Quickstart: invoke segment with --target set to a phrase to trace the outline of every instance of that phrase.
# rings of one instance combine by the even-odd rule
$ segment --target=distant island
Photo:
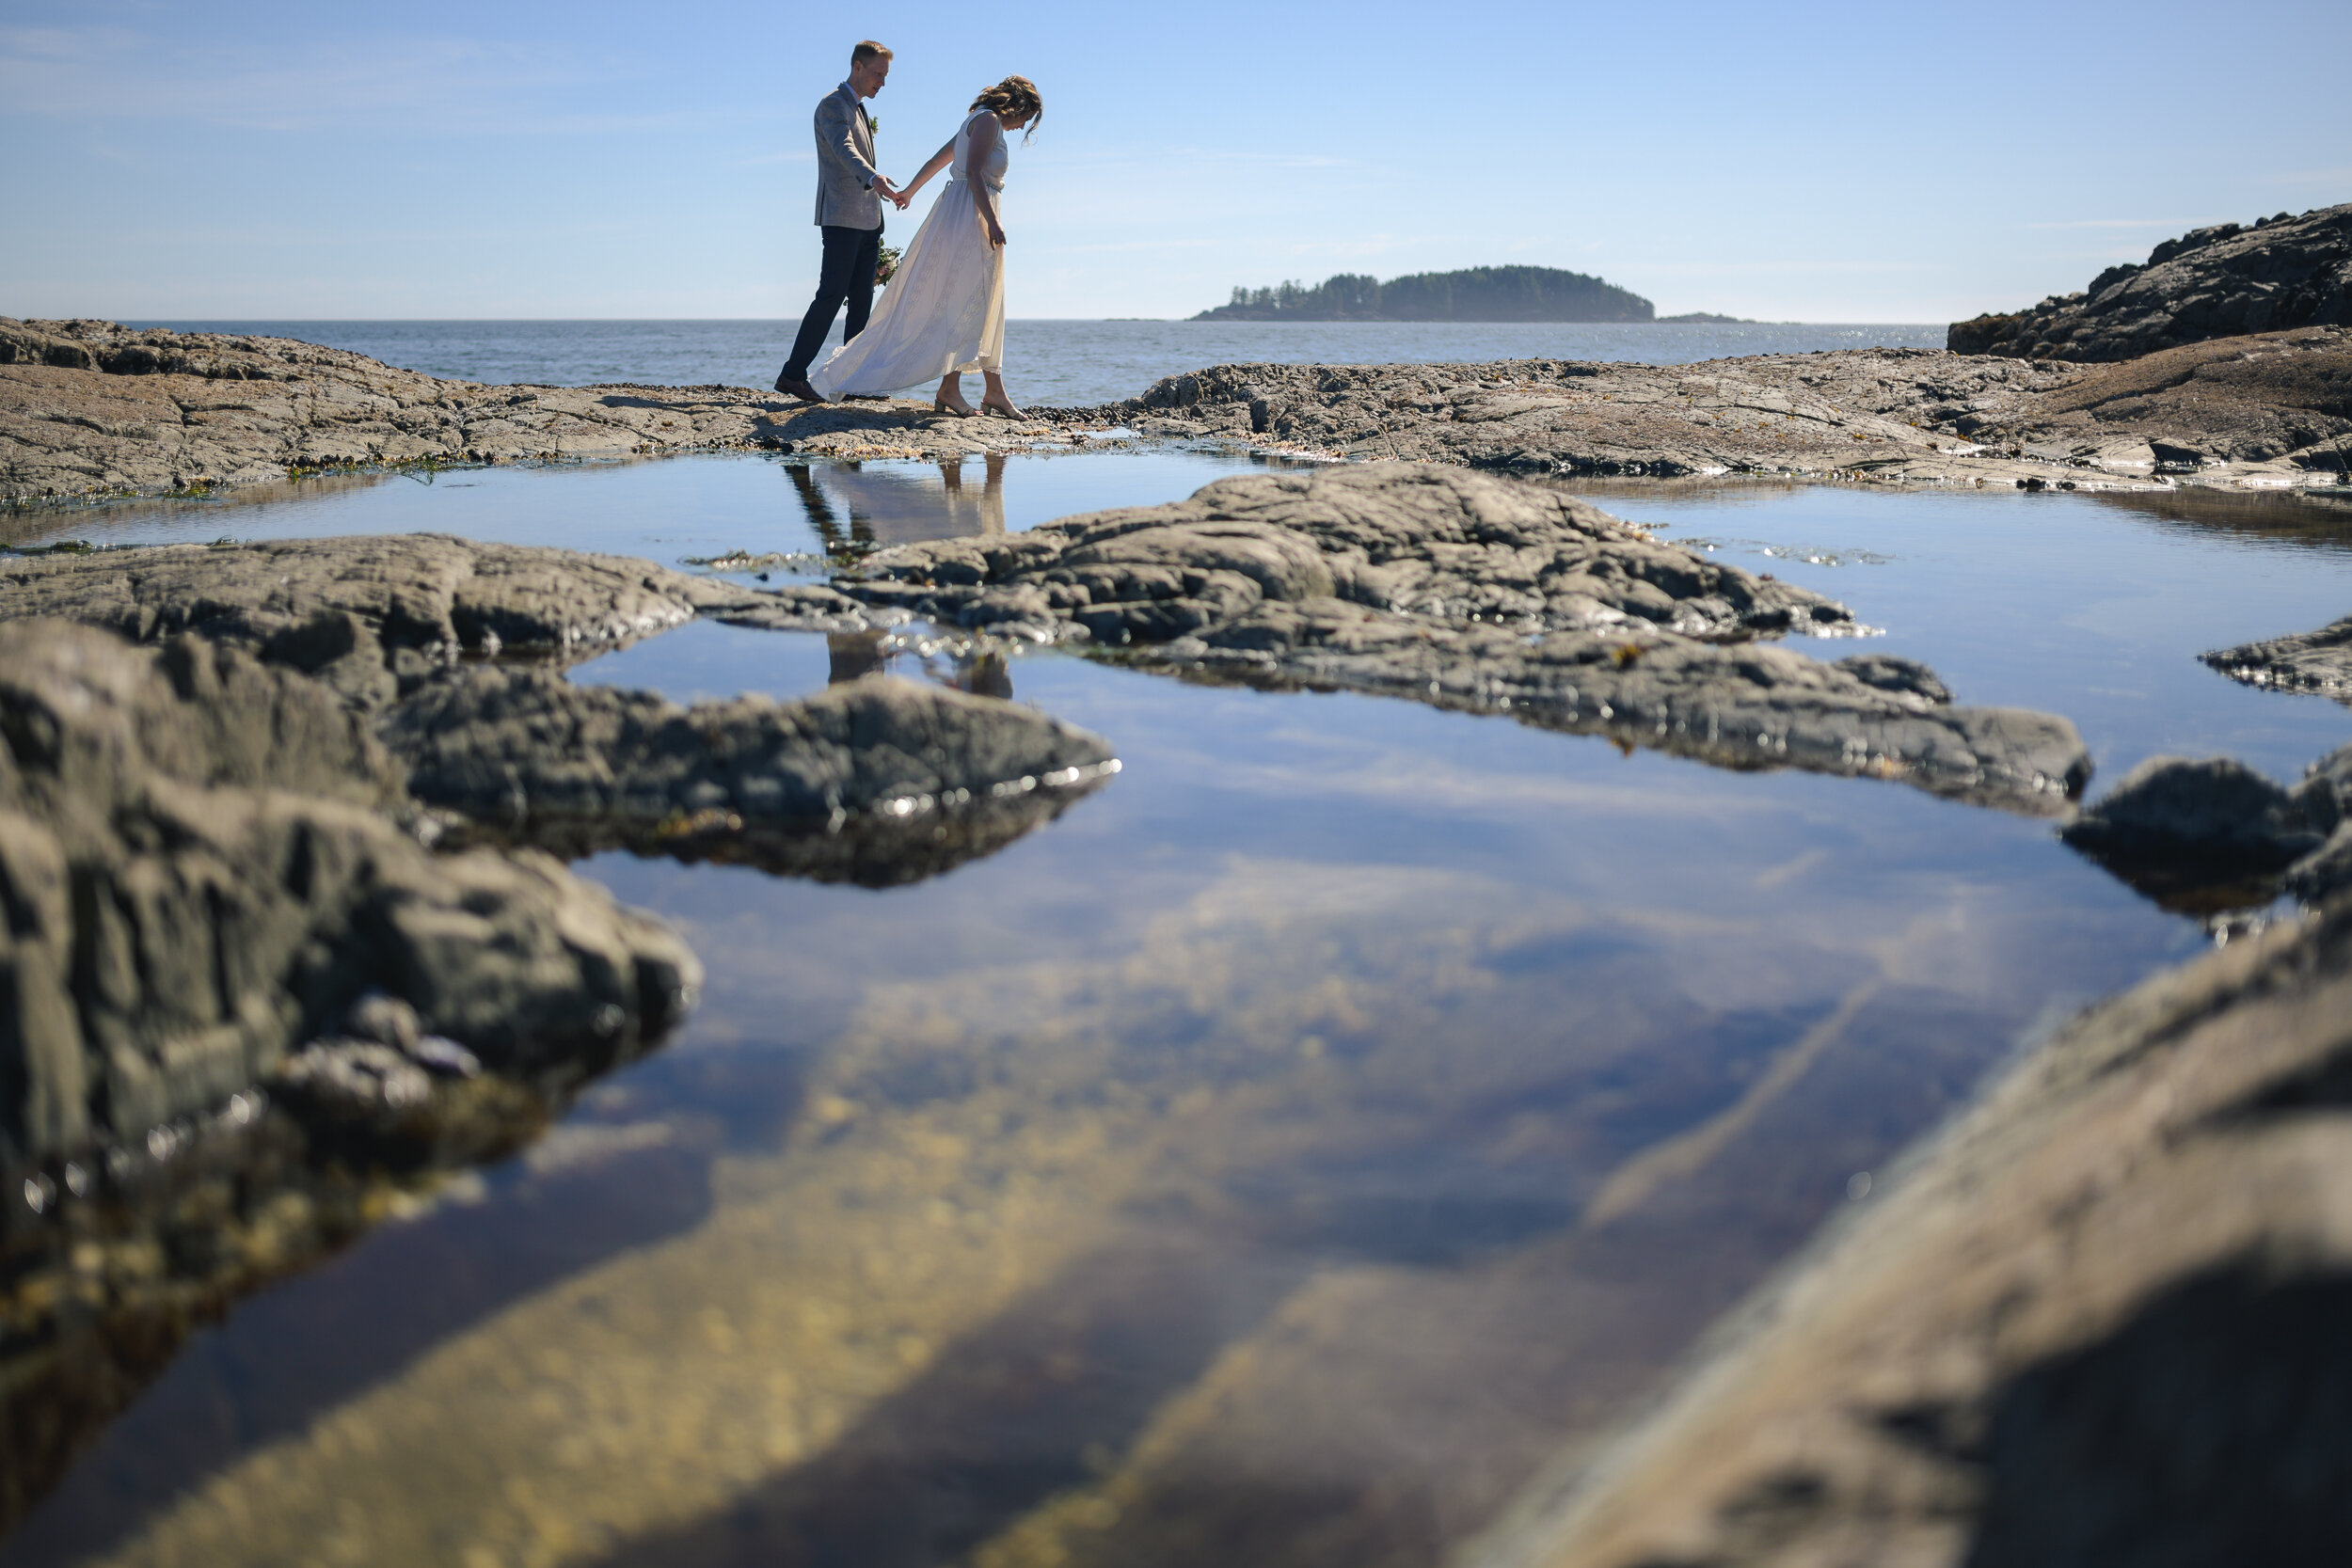
[[[1691,312],[1656,318],[1658,322],[1664,324],[1736,325],[1762,325],[1753,319],[1704,312]]]
[[[1651,301],[1595,277],[1557,269],[1530,266],[1502,266],[1403,276],[1383,283],[1370,276],[1340,274],[1314,287],[1292,280],[1268,289],[1234,288],[1231,302],[1189,318],[1196,321],[1397,321],[1647,323],[1657,319]]]

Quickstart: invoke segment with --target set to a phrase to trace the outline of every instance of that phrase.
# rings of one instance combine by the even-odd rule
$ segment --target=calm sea
[[[1248,323],[1169,321],[1016,320],[1008,325],[1007,379],[1016,395],[1044,405],[1088,405],[1135,396],[1162,377],[1222,362],[1346,363],[1477,362],[1518,356],[1676,364],[1736,356],[1878,346],[1943,347],[1943,324],[1762,324],[1747,325]],[[286,337],[353,351],[431,375],[493,384],[723,384],[766,389],[778,372],[797,323],[773,320],[595,321],[171,321],[135,325]]]

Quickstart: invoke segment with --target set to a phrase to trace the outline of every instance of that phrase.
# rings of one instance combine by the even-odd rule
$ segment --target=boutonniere
[[[869,136],[879,135],[879,119],[868,114],[866,117]]]

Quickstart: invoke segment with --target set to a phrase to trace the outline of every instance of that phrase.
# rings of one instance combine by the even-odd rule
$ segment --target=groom
[[[849,78],[818,104],[814,119],[819,178],[814,221],[820,227],[822,252],[818,287],[774,388],[811,404],[824,401],[806,377],[843,303],[848,305],[844,341],[863,331],[869,316],[883,224],[881,203],[885,198],[905,206],[892,182],[878,172],[874,163],[873,123],[861,102],[877,94],[885,83],[893,57],[890,50],[870,39],[854,46]]]

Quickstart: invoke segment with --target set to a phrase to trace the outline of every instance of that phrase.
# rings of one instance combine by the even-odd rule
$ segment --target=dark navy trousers
[[[813,302],[804,317],[783,372],[785,379],[805,379],[842,306],[848,306],[844,341],[854,338],[866,327],[870,312],[883,227],[866,230],[829,225],[821,226],[822,252],[819,283]]]

